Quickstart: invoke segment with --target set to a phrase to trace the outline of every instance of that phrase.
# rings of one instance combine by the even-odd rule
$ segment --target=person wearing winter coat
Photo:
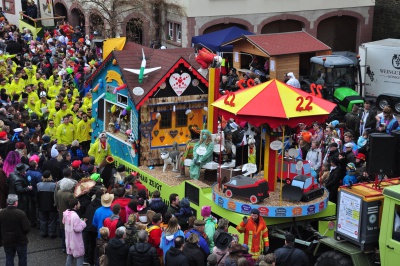
[[[332,158],[331,163],[331,167],[329,176],[326,182],[325,188],[328,190],[329,194],[329,201],[336,203],[337,201],[337,197],[338,189],[340,184],[340,180],[342,176],[342,174],[341,170],[339,166],[339,159],[335,158]]]
[[[208,245],[211,253],[214,246],[214,234],[216,230],[216,228],[217,220],[213,217],[211,215],[211,206],[203,206],[201,210],[201,214],[203,218],[203,219],[206,223],[205,224],[205,234],[207,235],[208,239]]]
[[[101,202],[102,206],[98,208],[95,212],[92,222],[92,225],[97,228],[98,236],[99,239],[100,237],[99,229],[104,226],[103,225],[104,219],[111,216],[112,212],[110,208],[114,195],[112,194],[106,193],[101,196]]]
[[[170,248],[174,246],[174,242],[177,237],[180,236],[184,238],[184,234],[182,230],[180,230],[178,220],[176,217],[173,217],[169,220],[168,225],[162,233],[161,237],[160,248],[162,249],[163,253],[164,260],[165,262],[166,254]]]
[[[37,184],[37,194],[38,210],[40,226],[40,234],[43,238],[48,236],[52,238],[57,237],[56,229],[57,225],[57,210],[55,206],[55,200],[54,193],[56,185],[51,176],[51,172],[47,170],[43,172],[42,181]]]
[[[37,224],[37,184],[42,181],[41,180],[42,176],[42,172],[38,169],[38,163],[35,161],[30,159],[29,164],[29,169],[26,173],[27,181],[28,179],[28,184],[32,186],[32,190],[29,196],[30,196],[30,217],[29,217],[31,225],[36,228]]]
[[[108,228],[109,230],[109,235],[110,239],[115,237],[117,227],[118,228],[124,225],[124,224],[121,220],[119,214],[120,214],[121,206],[118,204],[117,204],[113,206],[112,209],[113,214],[109,217],[103,220],[103,226]]]
[[[152,217],[152,222],[148,224],[146,229],[149,234],[149,238],[148,242],[151,244],[156,248],[158,256],[160,257],[161,261],[163,256],[163,252],[160,247],[162,232],[162,228],[161,230],[160,225],[162,221],[162,216],[159,212]]]
[[[190,233],[183,248],[183,254],[188,258],[190,266],[202,266],[206,265],[206,259],[208,254],[205,254],[204,250],[200,247],[199,248],[199,243],[200,237],[198,234],[194,233]]]
[[[205,227],[205,221],[203,220],[195,220],[194,223],[193,229],[189,230],[185,235],[185,238],[188,239],[191,234],[194,233],[198,235],[199,236],[199,240],[198,243],[200,247],[204,252],[206,256],[208,256],[210,252],[210,250],[207,241],[203,235],[205,235],[205,231],[204,233]]]
[[[160,266],[161,264],[155,248],[151,244],[147,242],[148,240],[148,232],[144,230],[140,230],[138,233],[139,242],[130,247],[127,261],[127,265],[130,266],[138,265],[145,266]]]
[[[232,242],[233,238],[230,233],[224,232],[220,232],[214,242],[216,244],[215,245],[212,251],[212,254],[215,254],[217,258],[217,266],[223,266],[225,265],[225,261],[229,253],[228,249]]]
[[[170,247],[170,249],[166,252],[165,259],[165,266],[173,266],[177,265],[184,266],[190,266],[188,258],[184,255],[182,251],[185,240],[183,236],[177,236],[174,240],[174,245]]]
[[[72,265],[75,259],[77,265],[83,265],[84,255],[85,250],[84,245],[82,234],[83,229],[86,227],[86,220],[81,220],[77,213],[78,208],[79,209],[80,205],[79,201],[74,198],[69,200],[69,209],[63,212],[63,222],[65,229],[65,237],[67,258],[66,262],[66,266]]]
[[[97,229],[92,223],[93,218],[96,210],[101,207],[101,197],[104,193],[102,189],[96,189],[95,192],[95,198],[91,202],[86,209],[84,216],[87,220],[87,226],[83,232],[83,236],[85,244],[85,261],[92,265],[94,264],[95,260],[95,250],[97,235]],[[101,231],[100,234],[101,236]],[[108,234],[107,237],[108,239]]]
[[[318,174],[320,169],[322,165],[322,153],[320,148],[319,147],[319,141],[314,140],[311,143],[311,147],[310,149],[307,153],[306,159],[309,163],[312,170],[313,170]]]
[[[152,198],[149,204],[149,208],[155,212],[156,213],[161,213],[163,216],[164,218],[164,215],[168,207],[163,201],[161,197],[160,196],[160,192],[157,190],[155,190],[152,195]]]
[[[27,164],[19,163],[15,168],[14,172],[10,174],[8,182],[9,182],[9,194],[17,194],[19,199],[18,202],[18,208],[21,210],[29,217],[29,202],[30,198],[29,194],[30,194],[33,188],[32,187],[28,182],[26,178],[26,171],[28,168]]]
[[[108,257],[109,263],[109,265],[116,266],[125,266],[126,264],[129,250],[129,246],[125,243],[124,239],[126,235],[126,228],[123,226],[117,228],[115,234],[115,238],[111,238],[109,241],[105,250]]]

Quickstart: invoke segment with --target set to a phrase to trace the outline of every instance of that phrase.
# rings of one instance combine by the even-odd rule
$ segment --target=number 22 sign
[[[227,105],[229,105],[233,107],[235,106],[234,99],[235,101],[235,95],[234,93],[227,90],[225,92],[226,94],[226,98],[225,96],[224,103]],[[229,101],[230,96],[231,98]]]
[[[313,98],[312,96],[308,96],[304,98],[303,96],[298,96],[300,97],[297,97],[296,101],[299,101],[299,103],[296,108],[296,111],[300,112],[304,111],[308,111],[312,110],[312,108],[311,103],[313,102]],[[305,101],[308,101],[306,104]],[[305,104],[305,106],[302,105]]]

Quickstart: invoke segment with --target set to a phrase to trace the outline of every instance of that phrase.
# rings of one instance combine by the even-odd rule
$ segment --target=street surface
[[[61,247],[61,238],[52,239],[48,238],[41,238],[39,235],[39,229],[35,228],[31,228],[31,230],[28,236],[29,240],[28,247],[28,265],[43,266],[52,266],[65,265],[66,259],[66,254],[62,252]],[[5,257],[4,248],[0,248],[0,265],[5,265]],[[16,266],[18,264],[18,259],[17,254],[14,261]]]

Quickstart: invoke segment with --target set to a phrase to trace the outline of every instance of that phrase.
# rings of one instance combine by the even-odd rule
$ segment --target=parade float
[[[315,220],[321,225],[319,230],[324,232],[328,225],[330,217],[335,215],[335,205],[328,202],[328,194],[325,189],[322,196],[307,202],[283,199],[281,189],[285,183],[277,184],[278,166],[283,169],[283,160],[277,158],[282,146],[279,138],[285,135],[285,127],[294,127],[300,122],[323,121],[335,105],[275,80],[220,97],[218,93],[219,79],[219,68],[214,65],[208,69],[208,81],[203,75],[205,70],[191,49],[155,50],[135,44],[127,43],[122,51],[112,51],[101,66],[87,83],[93,87],[93,110],[97,112],[97,117],[93,125],[92,142],[102,131],[106,132],[116,164],[124,164],[128,172],[135,171],[150,193],[158,189],[167,205],[169,195],[175,193],[190,200],[192,208],[197,215],[203,205],[212,205],[212,215],[218,218],[224,217],[229,218],[233,229],[252,208],[258,208],[269,226],[275,225],[284,227],[295,222],[303,227]],[[196,145],[189,146],[192,132],[200,134],[206,125],[217,148],[224,137],[218,126],[218,116],[223,121],[233,117],[237,122],[244,121],[261,128],[261,142],[256,143],[254,151],[256,153],[254,165],[242,160],[242,168],[236,169],[235,163],[223,162],[217,158],[201,166],[199,180],[190,178],[190,161],[193,157],[187,151]],[[243,174],[246,164],[249,169],[256,168],[247,180],[249,190],[264,189],[255,193],[259,195],[256,200],[247,193],[227,194],[223,186]],[[180,174],[172,171],[178,158]],[[143,75],[145,67],[158,69],[150,73]],[[175,158],[162,158],[167,153]],[[209,65],[210,54],[205,58]],[[244,186],[236,186],[238,192]],[[140,78],[141,65],[144,69]],[[143,63],[144,56],[146,61],[144,68]],[[136,69],[137,73],[129,70]],[[284,175],[282,169],[280,175]]]

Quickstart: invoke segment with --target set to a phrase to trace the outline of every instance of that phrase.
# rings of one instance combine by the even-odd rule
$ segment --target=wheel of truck
[[[391,99],[389,97],[385,96],[382,96],[378,98],[376,104],[379,110],[383,110],[384,107],[392,105],[391,104]]]
[[[397,99],[393,105],[393,110],[398,114],[400,114],[400,98],[398,101]]]
[[[228,188],[225,192],[225,196],[229,198],[231,198],[233,195],[232,191],[229,189]]]
[[[255,204],[259,201],[258,200],[257,196],[253,195],[251,195],[250,198],[250,202],[254,204]]]
[[[340,252],[336,251],[330,251],[323,253],[317,260],[314,266],[353,266],[352,259],[351,261],[350,257]]]

